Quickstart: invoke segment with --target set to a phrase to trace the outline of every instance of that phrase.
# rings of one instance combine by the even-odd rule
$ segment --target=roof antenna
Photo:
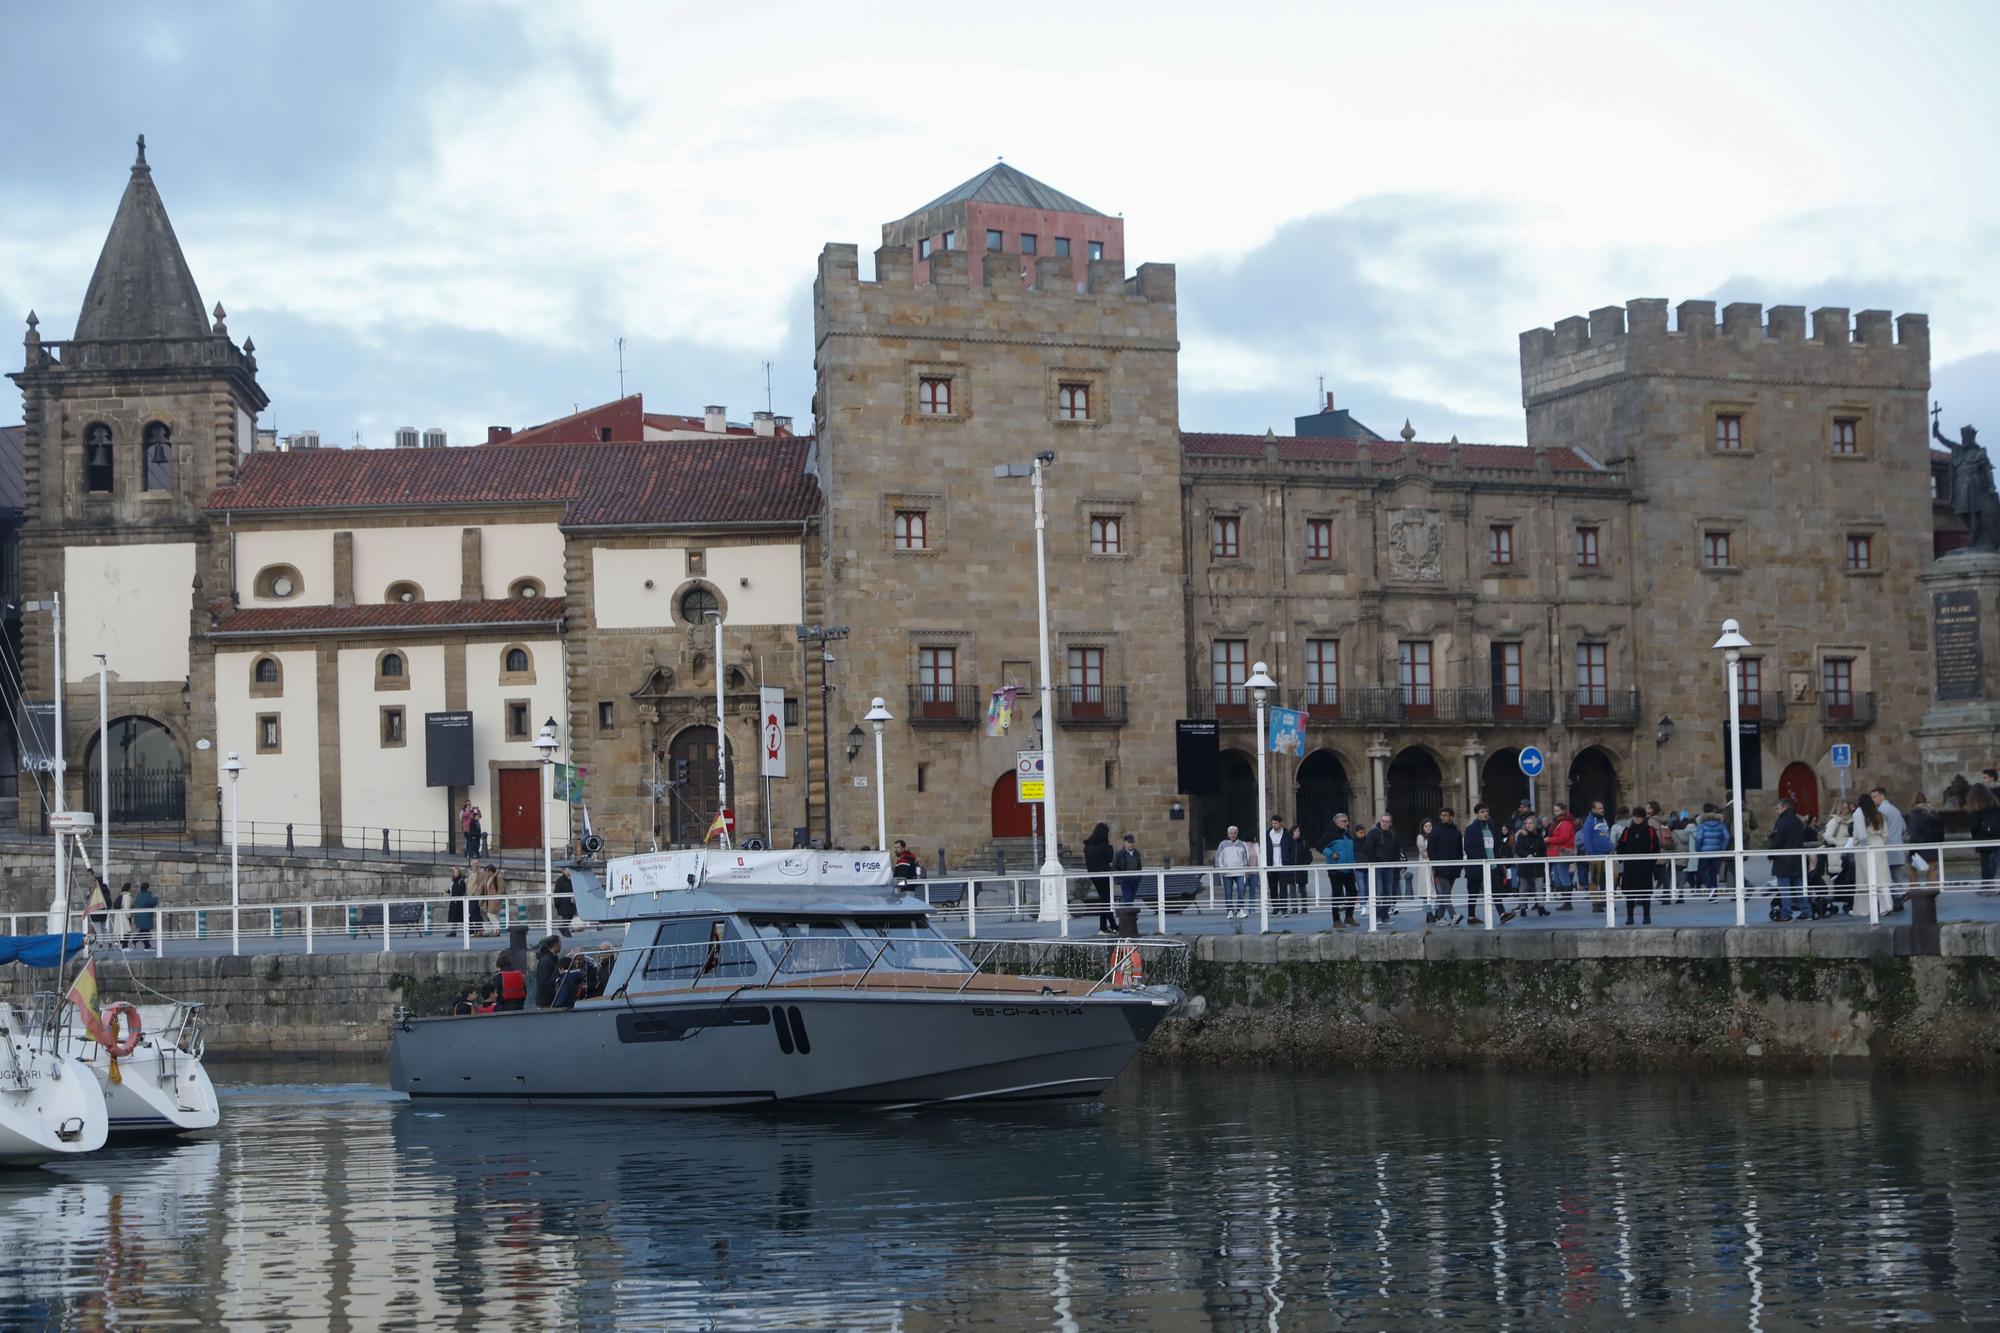
[[[767,412],[774,412],[772,389],[772,375],[773,363],[767,359],[763,364],[766,377],[767,403]]]
[[[618,361],[619,391],[620,400],[625,396],[625,384],[623,360],[623,349],[626,339],[621,336],[616,339],[616,345]]]

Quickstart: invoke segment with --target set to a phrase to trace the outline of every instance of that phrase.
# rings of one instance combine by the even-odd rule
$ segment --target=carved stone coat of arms
[[[1388,551],[1391,577],[1404,580],[1435,581],[1442,579],[1442,530],[1440,513],[1435,510],[1406,509],[1391,513],[1388,524]]]

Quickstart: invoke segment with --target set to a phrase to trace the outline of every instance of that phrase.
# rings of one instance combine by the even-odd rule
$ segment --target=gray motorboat
[[[1023,943],[978,945],[979,961],[930,925],[923,902],[900,893],[883,853],[693,851],[614,859],[602,881],[573,869],[579,919],[627,927],[599,994],[567,1008],[432,1018],[398,1014],[391,1033],[390,1084],[414,1098],[694,1108],[803,1104],[896,1107],[941,1103],[1074,1099],[1096,1096],[1112,1082],[1182,996],[1179,989],[1142,980],[1183,946],[1139,941],[1061,945],[1064,976],[1021,975],[1015,969],[1049,947]]]

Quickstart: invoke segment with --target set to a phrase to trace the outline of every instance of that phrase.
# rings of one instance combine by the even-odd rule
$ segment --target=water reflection
[[[1626,1318],[1764,1327],[1927,1318],[1987,1325],[2000,1318],[2000,1192],[1991,1188],[2000,1162],[1984,1083],[1540,1078],[1492,1075],[1296,1076],[1138,1071],[1102,1107],[857,1119],[415,1107],[370,1086],[237,1085],[226,1090],[225,1130],[211,1141],[141,1148],[0,1179],[0,1326],[154,1327],[284,1323],[329,1329],[451,1323],[503,1326],[1238,1328],[1400,1327],[1459,1317],[1475,1326],[1528,1328]]]

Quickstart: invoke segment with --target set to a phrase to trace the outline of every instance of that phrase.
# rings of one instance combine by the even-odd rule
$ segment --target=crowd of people
[[[511,948],[499,953],[495,972],[483,986],[464,987],[454,997],[451,1014],[461,1016],[539,1009],[570,1009],[580,1000],[602,997],[615,963],[615,949],[608,943],[563,954],[562,937],[553,934],[544,939],[527,959]]]
[[[1608,811],[1601,800],[1580,813],[1557,801],[1545,817],[1523,799],[1510,817],[1499,817],[1482,801],[1464,826],[1450,807],[1421,822],[1407,846],[1387,812],[1364,830],[1341,812],[1314,844],[1300,826],[1272,817],[1259,849],[1231,825],[1212,856],[1222,908],[1230,920],[1245,920],[1258,905],[1257,866],[1268,866],[1272,915],[1300,915],[1319,901],[1310,880],[1321,873],[1337,928],[1353,927],[1372,894],[1379,925],[1415,902],[1428,925],[1484,925],[1480,912],[1491,910],[1497,923],[1579,909],[1604,911],[1607,868],[1626,924],[1651,924],[1653,908],[1734,894],[1735,837],[1726,807],[1709,802],[1696,811],[1669,811],[1657,801]],[[1780,922],[1901,913],[1912,884],[1942,881],[1938,859],[1903,847],[1946,842],[1943,819],[1920,792],[1906,813],[1878,786],[1850,802],[1838,802],[1822,823],[1809,822],[1786,796],[1776,799],[1758,847],[1745,834],[1745,852],[1765,857],[1769,919]],[[2000,841],[2000,780],[1989,771],[1965,799],[1973,841]],[[1981,849],[1981,893],[2000,893],[2000,847]]]
[[[89,914],[87,926],[98,943],[119,948],[152,947],[156,941],[158,897],[154,894],[149,881],[142,881],[136,886],[130,881],[124,882],[116,894],[111,894],[108,883],[99,875],[96,880],[107,906]]]

